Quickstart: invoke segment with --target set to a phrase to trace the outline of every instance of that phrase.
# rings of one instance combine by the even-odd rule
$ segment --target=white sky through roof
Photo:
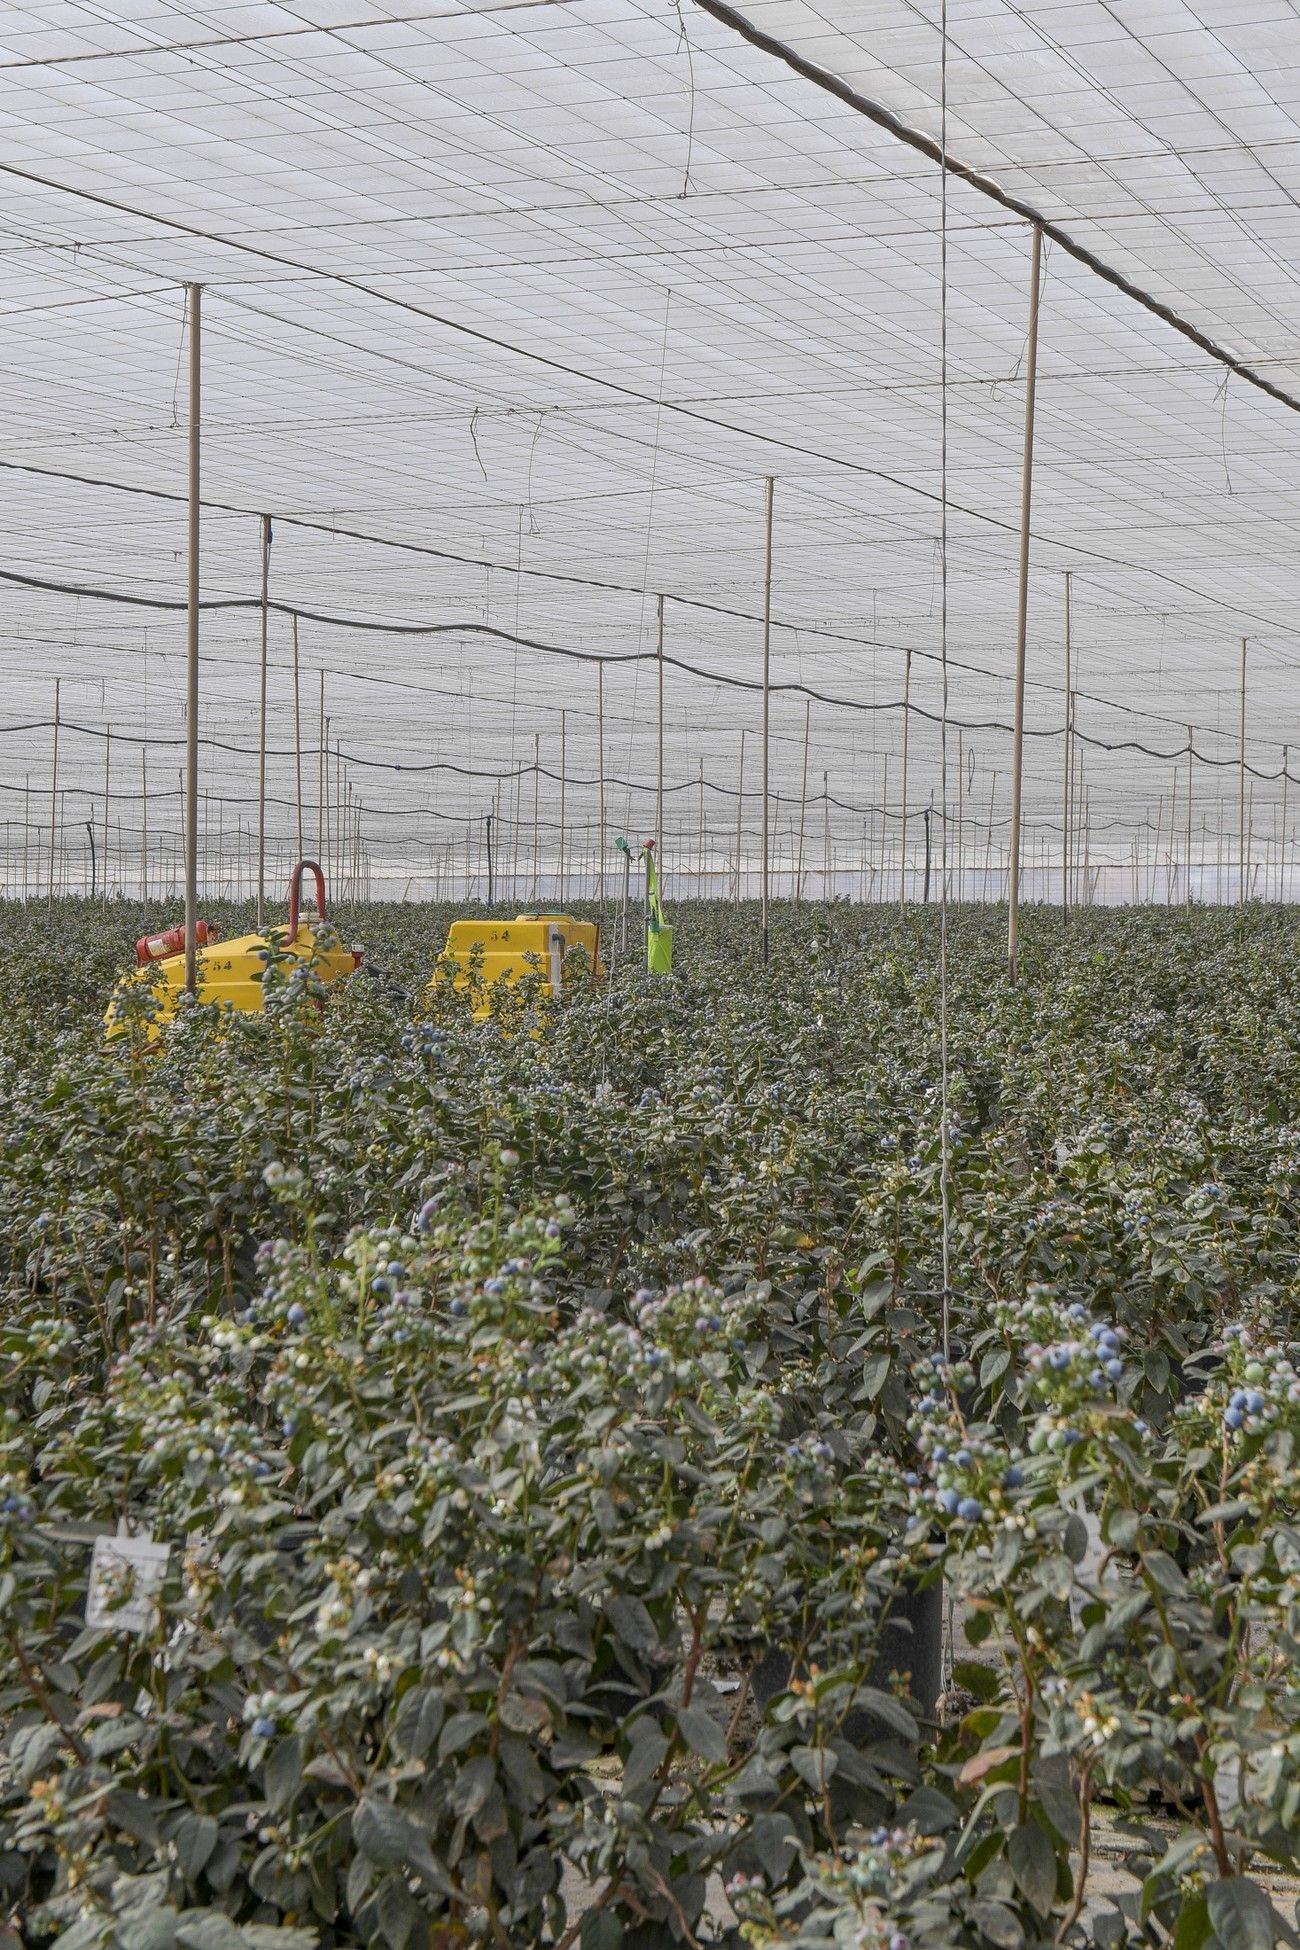
[[[500,6],[90,6],[0,8],[1,291],[7,438],[0,449],[0,569],[7,578],[0,821],[49,821],[53,679],[62,679],[60,762],[68,826],[101,814],[109,726],[112,846],[138,845],[142,740],[155,845],[179,819],[187,441],[181,286],[204,283],[203,722],[208,852],[256,823],[259,513],[273,515],[272,600],[303,612],[298,625],[307,796],[315,804],[319,673],[376,864],[410,875],[436,846],[473,849],[483,813],[516,810],[514,772],[540,739],[540,825],[558,820],[562,721],[567,815],[579,851],[596,797],[596,656],[604,666],[610,828],[649,832],[654,807],[655,594],[665,592],[668,862],[697,859],[701,764],[710,855],[734,847],[738,746],[748,734],[742,825],[757,849],[759,674],[766,475],[776,476],[773,681],[812,691],[807,848],[821,862],[823,774],[837,861],[878,846],[880,807],[896,838],[904,655],[911,650],[910,842],[940,784],[940,172],[931,161],[686,1],[520,0]],[[1241,637],[1248,638],[1248,761],[1261,775],[1300,742],[1294,705],[1300,421],[1050,243],[1045,249],[1033,529],[1025,808],[1032,842],[1060,848],[1064,579],[1071,574],[1078,722],[1097,852],[1126,857],[1161,818],[1177,775],[1181,830],[1187,763],[1178,757],[1194,725],[1197,848],[1235,831]],[[1300,399],[1300,18],[1276,0],[977,0],[948,9],[948,147],[1245,363]],[[1005,846],[1022,437],[1029,225],[974,189],[948,180],[949,797],[956,804],[958,738],[969,843]],[[937,2],[753,0],[743,11],[764,32],[931,135],[938,135],[941,35]],[[272,829],[279,860],[294,838],[291,618],[271,615]],[[772,704],[779,843],[788,855],[802,785],[805,690],[779,689]],[[1252,815],[1262,845],[1275,828],[1281,787],[1255,778]],[[517,808],[531,847],[532,772]]]

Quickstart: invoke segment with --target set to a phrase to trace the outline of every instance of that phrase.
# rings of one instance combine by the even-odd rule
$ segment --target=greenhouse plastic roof
[[[320,689],[376,854],[401,871],[528,798],[497,779],[543,754],[542,823],[558,820],[561,737],[570,824],[595,813],[597,663],[602,657],[607,765],[611,823],[648,831],[654,808],[656,595],[664,593],[669,865],[695,831],[701,765],[713,852],[733,845],[739,735],[747,733],[744,830],[755,845],[765,477],[774,476],[773,780],[784,838],[801,791],[806,707],[813,831],[824,773],[837,849],[900,808],[904,658],[911,651],[911,815],[938,794],[943,634],[941,405],[946,399],[949,787],[972,831],[1005,843],[1031,225],[976,184],[941,169],[888,123],[936,142],[945,69],[948,154],[1045,220],[1028,664],[1026,814],[1041,844],[1060,848],[1065,571],[1071,572],[1075,708],[1097,847],[1120,857],[1185,795],[1187,726],[1193,726],[1196,821],[1235,833],[1241,639],[1246,637],[1252,821],[1271,831],[1284,744],[1300,744],[1293,694],[1300,419],[1251,376],[1300,401],[1300,18],[1280,0],[952,4],[945,53],[938,4],[749,0],[739,24],[690,4],[523,0],[492,6],[57,4],[0,8],[0,142],[6,271],[0,309],[9,414],[0,467],[0,569],[9,585],[1,816],[48,822],[53,678],[61,678],[61,787],[98,819],[107,727],[113,815],[138,830],[139,741],[147,740],[153,820],[176,829],[183,691],[186,407],[182,286],[204,284],[203,764],[213,827],[254,821],[260,513],[271,513],[271,786],[279,839],[292,829],[292,617],[297,609],[304,741],[314,767]],[[941,353],[941,233],[947,244],[947,387]]]

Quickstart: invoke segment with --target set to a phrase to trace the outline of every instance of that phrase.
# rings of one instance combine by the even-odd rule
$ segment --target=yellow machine
[[[268,966],[268,951],[273,944],[277,955],[294,963],[309,965],[314,976],[326,985],[352,974],[362,961],[359,953],[318,938],[327,912],[323,870],[313,860],[296,864],[290,880],[288,929],[264,934],[250,933],[224,942],[205,921],[197,924],[196,995],[199,1002],[218,1002],[231,1009],[255,1014],[264,1007],[263,977]],[[150,979],[149,971],[154,970],[155,1022],[168,1021],[174,1014],[185,980],[184,929],[178,926],[161,934],[141,937],[136,946],[138,968],[117,984],[105,1018],[109,1036],[124,1034],[128,1025],[121,1014],[121,1002],[130,989]],[[300,913],[301,880],[305,871],[315,876],[316,923],[303,923]]]
[[[484,1018],[491,1013],[492,991],[498,982],[514,985],[529,975],[539,975],[547,992],[556,998],[562,993],[565,957],[573,947],[584,949],[592,973],[600,975],[599,924],[580,922],[568,915],[542,914],[501,921],[459,920],[451,924],[446,947],[436,963],[433,983],[450,978],[458,989],[472,988],[474,1016]]]

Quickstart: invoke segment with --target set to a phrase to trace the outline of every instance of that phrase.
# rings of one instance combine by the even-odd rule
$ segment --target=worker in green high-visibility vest
[[[648,839],[641,850],[646,872],[646,918],[647,968],[650,973],[669,974],[672,970],[672,928],[666,923],[659,887],[659,878],[654,853],[656,843],[654,839]]]

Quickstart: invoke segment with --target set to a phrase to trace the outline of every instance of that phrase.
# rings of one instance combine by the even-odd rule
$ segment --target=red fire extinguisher
[[[159,934],[141,936],[136,943],[137,964],[142,966],[183,953],[185,946],[185,931],[183,923]],[[220,940],[220,930],[203,919],[196,923],[196,944],[203,947]]]

